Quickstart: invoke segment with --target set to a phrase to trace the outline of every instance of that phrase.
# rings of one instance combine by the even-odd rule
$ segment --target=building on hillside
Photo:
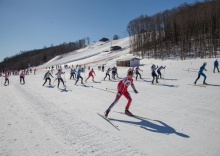
[[[140,64],[140,60],[142,59],[136,58],[127,58],[125,59],[120,59],[116,61],[116,65],[118,66],[133,67],[141,65]]]

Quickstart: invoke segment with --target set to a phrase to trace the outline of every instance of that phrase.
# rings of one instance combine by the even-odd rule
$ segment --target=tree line
[[[216,57],[217,53],[220,49],[220,0],[207,0],[203,2],[197,2],[193,4],[189,4],[185,3],[176,8],[158,13],[152,16],[143,15],[130,21],[127,27],[127,30],[129,35],[131,52],[143,58],[160,58],[162,59],[173,56],[174,57],[179,57],[183,60],[187,57],[199,57],[203,58],[210,57]]]
[[[81,39],[77,41],[73,42],[65,43],[65,42],[59,45],[55,46],[52,45],[51,47],[45,47],[42,49],[33,50],[27,51],[23,51],[15,55],[10,57],[6,57],[1,63],[0,61],[0,70],[17,70],[28,69],[26,68],[37,66],[42,64],[50,60],[55,57],[55,56],[60,55],[85,47],[90,44],[90,39],[88,36],[87,38]]]

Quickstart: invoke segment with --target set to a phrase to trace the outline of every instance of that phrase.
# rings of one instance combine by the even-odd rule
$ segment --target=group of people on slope
[[[130,84],[135,93],[139,93],[138,92],[135,87],[133,81],[134,72],[135,72],[136,76],[136,81],[139,75],[141,79],[141,76],[140,71],[143,71],[137,66],[134,71],[134,69],[135,68],[130,68],[127,73],[127,76],[121,80],[119,82],[117,86],[117,91],[115,99],[104,113],[105,117],[109,117],[108,116],[111,110],[121,97],[123,95],[128,101],[125,107],[125,114],[132,116],[133,115],[130,111],[129,109],[132,101],[132,99],[128,91],[127,90]],[[165,69],[166,66],[160,66],[159,68],[153,64],[151,67],[152,75],[153,78],[152,83],[153,84],[156,77],[156,83],[158,83],[158,78],[161,78],[161,69]],[[205,78],[204,79],[203,83],[206,84],[206,76],[203,72],[203,71],[207,71],[205,68],[207,64],[205,61],[202,66],[200,68],[198,75],[198,77],[194,83],[196,84],[201,75]],[[58,87],[59,87],[60,80],[61,81],[65,87],[65,85],[61,75],[66,73],[61,70],[60,68],[57,73],[54,75],[57,75],[57,78],[54,80],[58,79]],[[43,85],[44,86],[47,81],[48,79],[51,86],[51,81],[50,77],[53,77],[49,70],[45,75],[44,77],[45,81]],[[83,79],[81,76],[82,69],[79,67],[77,73],[77,79],[75,84],[77,84],[78,80],[81,79],[81,83],[83,84]],[[93,67],[89,73],[88,78],[84,81],[86,82],[91,76],[93,81],[94,81],[94,77],[93,74],[96,75],[93,69]],[[218,61],[217,59],[214,63],[214,68],[213,72],[215,73],[215,69],[217,69],[219,73],[219,70],[218,65],[219,67]],[[20,77],[20,84],[23,79],[23,83],[25,83],[24,78],[24,74],[25,73],[21,72]],[[110,68],[109,67],[106,73],[106,77],[104,79],[108,76],[110,77],[109,73],[114,67],[112,69]],[[9,75],[5,74],[5,84],[7,81],[9,85],[9,83],[8,76]],[[70,75],[71,73],[70,79],[74,76],[71,69]],[[157,76],[156,71],[156,69],[158,74]],[[117,72],[117,67],[116,69],[116,74]]]
[[[21,71],[20,75],[19,73],[20,80],[20,84],[25,84],[25,72],[23,71]],[[9,85],[9,75],[6,71],[3,77],[5,77],[5,80],[4,85],[7,86]],[[23,81],[23,82],[22,83],[22,81]]]
[[[198,73],[198,76],[194,83],[195,84],[196,84],[200,77],[201,76],[203,76],[204,77],[203,84],[208,84],[206,82],[206,78],[207,78],[205,74],[202,72],[207,71],[205,67],[206,67],[207,63],[205,61],[202,66],[201,65],[200,69]],[[215,73],[215,69],[217,69],[219,74],[219,72],[220,72],[218,67],[219,65],[217,58],[214,62],[214,66],[213,73]]]
[[[112,79],[116,79],[115,75],[116,76],[118,77],[116,78],[120,78],[118,76],[117,67],[114,66],[113,68],[108,68],[106,72],[106,76],[104,77],[104,81],[108,75],[109,79],[110,80],[111,80],[110,75],[110,71],[112,71]]]
[[[158,79],[161,78],[162,78],[161,70],[166,68],[166,66],[161,66],[159,67],[153,64],[151,67],[151,74],[153,78],[152,83],[153,84],[154,84],[154,80],[156,79],[156,83],[158,83]],[[131,71],[136,74],[136,81],[139,75],[140,79],[142,79],[140,72],[141,70],[142,72],[144,71],[140,69],[138,65],[136,68],[133,67],[128,70],[129,71]],[[158,75],[156,73],[157,71]]]
[[[73,78],[73,80],[76,76],[76,80],[75,85],[76,85],[80,78],[81,80],[81,84],[83,84],[83,77],[81,75],[82,70],[80,66],[79,66],[77,70],[73,67],[70,69],[70,79]],[[62,77],[63,76],[61,75],[66,73],[61,71],[63,70],[59,69],[58,70],[58,71],[55,75],[57,76],[54,81],[57,80],[58,80],[58,86],[57,84],[58,89],[59,87],[60,82],[62,82],[64,87],[66,87],[66,86]],[[50,70],[48,70],[44,77],[45,81],[43,85],[43,87],[46,83],[48,79],[49,81],[49,85],[51,85],[51,81],[50,77],[53,77],[51,73],[50,74]],[[89,75],[88,78],[84,81],[87,82],[87,81],[91,76],[93,81],[94,81],[94,76],[92,75],[96,73],[94,71],[92,68],[90,72],[89,71]]]
[[[132,100],[132,99],[127,89],[130,84],[136,94],[138,92],[135,87],[133,81],[134,68],[130,68],[128,71],[127,75],[124,79],[119,82],[117,88],[118,88],[115,100],[113,102],[108,108],[105,112],[104,114],[106,118],[107,118],[111,110],[121,97],[123,94],[128,101],[127,104],[125,108],[125,114],[132,116],[134,115],[129,111],[129,110]],[[152,81],[153,84],[155,78],[156,78],[156,82],[158,83],[157,79],[160,77],[161,79],[161,69],[165,69],[166,65],[165,67],[161,66],[158,69],[158,65],[157,67],[153,64],[151,67],[153,80]],[[205,78],[204,79],[203,83],[206,84],[206,76],[203,72],[204,70],[207,71],[205,68],[206,64],[207,65],[206,61],[200,68],[198,75],[198,77],[194,83],[196,84],[201,75]],[[214,68],[213,72],[215,73],[215,69],[217,69],[219,73],[220,72],[218,66],[219,66],[218,61],[217,59],[214,63]],[[139,72],[140,71],[139,67],[136,67],[135,72],[137,76],[136,77],[136,81],[139,74],[141,79],[141,76]],[[157,70],[158,76],[156,73],[156,68]]]

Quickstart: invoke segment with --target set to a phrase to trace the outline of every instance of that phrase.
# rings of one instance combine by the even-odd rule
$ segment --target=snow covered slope
[[[56,87],[52,87],[47,84],[42,88],[43,81],[44,70],[38,70],[36,75],[31,74],[26,76],[26,85],[19,85],[19,76],[10,76],[10,86],[0,86],[0,156],[62,156],[85,155],[96,155],[100,156],[107,155],[125,155],[132,156],[136,155],[165,156],[218,156],[220,152],[219,143],[220,145],[220,109],[219,105],[220,73],[213,73],[213,65],[214,59],[201,59],[181,61],[177,60],[165,60],[165,61],[150,59],[141,60],[142,75],[145,79],[134,80],[134,84],[139,93],[135,94],[129,86],[129,90],[132,100],[130,110],[132,113],[146,118],[136,118],[127,116],[118,112],[124,112],[127,101],[123,96],[113,108],[109,115],[111,121],[118,129],[114,127],[96,113],[103,114],[115,98],[118,81],[125,77],[128,67],[118,67],[119,78],[113,81],[102,81],[106,73],[98,70],[95,64],[105,63],[109,66],[114,65],[116,57],[107,61],[108,56],[127,57],[128,41],[122,39],[116,44],[124,45],[125,50],[108,54],[103,52],[112,43],[106,43],[106,45],[95,45],[83,50],[71,53],[66,57],[49,62],[40,68],[57,64],[80,64],[94,62],[92,65],[96,72],[95,83],[90,80],[84,85],[79,84],[74,86],[75,80],[69,80],[69,69],[64,70],[66,74],[62,76],[68,88],[64,89],[60,84],[61,90]],[[207,63],[207,82],[211,85],[203,86],[196,86],[188,85],[193,83],[198,75],[198,70],[205,60]],[[152,78],[150,68],[152,64],[161,65],[166,65],[166,69],[162,71],[164,78],[159,80],[159,85],[151,85]],[[88,74],[87,70],[82,74],[84,81]],[[202,84],[203,77],[201,77],[197,84]],[[57,81],[52,80],[52,85],[57,85]],[[93,54],[95,56],[86,57]],[[79,61],[70,62],[77,59]]]
[[[39,68],[43,68],[52,66],[57,65],[72,65],[76,66],[78,64],[82,64],[99,65],[108,63],[108,61],[119,57],[126,54],[129,54],[129,37],[121,39],[107,42],[99,42],[89,45],[88,46],[84,48],[67,54],[61,55],[59,57],[55,57],[55,58],[47,62],[47,63],[43,65],[38,67]],[[117,51],[110,51],[110,47],[112,46],[121,46],[122,49]]]

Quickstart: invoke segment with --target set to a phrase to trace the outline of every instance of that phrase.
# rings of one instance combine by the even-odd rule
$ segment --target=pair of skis
[[[144,117],[136,115],[128,115],[123,112],[121,112],[113,111],[120,114],[122,114],[135,118],[145,120],[150,120],[154,121],[154,120]],[[117,127],[119,126],[116,126],[113,122],[112,124],[111,119],[107,118],[103,115],[99,113],[97,113],[97,114],[107,121],[109,123],[115,128],[120,131],[121,130]]]
[[[109,118],[107,118],[103,115],[99,113],[97,113],[97,114],[107,121],[109,123],[115,128],[120,131],[121,130],[117,127],[119,126],[117,126],[111,122]]]

